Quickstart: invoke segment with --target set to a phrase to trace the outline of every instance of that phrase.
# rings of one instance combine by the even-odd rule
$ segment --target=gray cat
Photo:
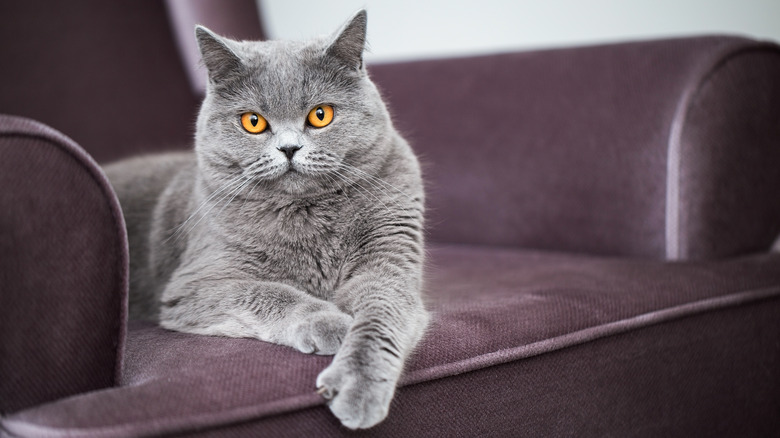
[[[428,321],[421,294],[423,257],[423,191],[419,165],[411,149],[394,129],[385,106],[363,63],[366,15],[362,10],[332,37],[305,42],[239,42],[221,37],[200,26],[195,32],[209,77],[208,90],[197,120],[195,152],[142,157],[111,164],[105,169],[120,199],[128,226],[131,260],[131,317],[155,320],[167,329],[206,335],[255,338],[292,347],[303,352],[336,356],[317,379],[316,386],[342,424],[350,428],[369,428],[385,418],[406,358],[420,340]]]

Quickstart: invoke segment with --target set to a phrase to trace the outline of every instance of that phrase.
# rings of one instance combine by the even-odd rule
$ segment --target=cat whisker
[[[374,175],[372,175],[354,166],[349,165],[344,163],[340,163],[340,168],[347,170],[353,173],[353,174],[361,176],[368,180],[376,183],[386,188],[394,191],[412,201],[415,201],[415,199],[398,187]]]
[[[387,189],[389,184],[381,185],[377,182],[385,182],[380,179],[360,170],[350,166],[342,165],[340,168],[347,171],[351,171],[353,175],[364,180],[373,188],[380,192],[393,203],[395,207],[402,211],[407,210]],[[396,191],[404,195],[410,200],[413,199],[396,188]]]
[[[352,185],[357,189],[372,197],[383,206],[390,216],[397,216],[397,214],[379,197],[372,191],[363,186],[356,181],[351,180],[344,175],[338,172],[332,173],[348,185]]]
[[[256,171],[258,167],[263,167],[272,161],[270,157],[266,156],[263,156],[262,159],[256,161],[245,168],[244,173],[245,174],[249,174],[255,172],[255,169]]]
[[[379,178],[357,168],[342,163],[340,168],[352,173],[354,175],[360,177],[362,176],[364,180],[381,192],[397,207],[395,218],[399,219],[402,213],[405,212],[409,215],[422,215],[421,204],[422,206],[422,198],[414,198],[399,188]],[[398,199],[398,195],[393,195],[393,192],[406,198],[410,203],[405,202],[401,199]]]
[[[166,241],[175,236],[179,235],[187,225],[191,221],[214,199],[221,195],[224,195],[219,201],[230,195],[235,189],[243,184],[248,180],[257,180],[256,186],[262,179],[264,173],[268,173],[266,168],[266,172],[255,172],[257,168],[270,162],[270,160],[258,161],[246,168],[242,174],[229,181],[209,195],[188,218],[177,227]],[[207,215],[210,210],[203,214]],[[224,192],[229,192],[225,196]],[[194,226],[189,229],[194,228]]]
[[[230,181],[216,190],[203,201],[201,203],[196,210],[191,213],[186,220],[181,223],[178,227],[177,226],[165,241],[168,241],[175,236],[178,238],[181,236],[182,232],[189,222],[194,219],[197,214],[213,199],[226,191],[231,190],[237,185],[241,183],[243,176],[240,176]]]
[[[262,181],[261,179],[256,179],[255,183],[250,189],[247,193],[247,194],[241,207],[239,210],[239,214],[243,213],[245,207],[247,202],[251,196],[252,193],[255,189]]]
[[[232,196],[229,200],[225,202],[222,208],[218,211],[216,215],[219,216],[224,210],[236,197],[242,191],[251,184],[254,180],[247,178],[245,182],[232,192]]]
[[[215,208],[224,200],[231,196],[231,200],[247,186],[252,180],[243,174],[240,179],[230,184],[231,187],[229,191],[214,202],[208,210],[204,212],[198,220],[182,234],[187,234],[196,228],[199,223]],[[224,209],[224,205],[220,211],[220,212]],[[225,206],[229,204],[230,200],[225,205]]]
[[[218,215],[247,187],[252,183],[252,186],[246,195],[239,211],[239,213],[243,212],[244,207],[249,199],[251,194],[260,183],[264,181],[266,177],[271,176],[279,169],[279,165],[268,168],[263,167],[272,161],[269,159],[265,159],[267,160],[255,162],[243,171],[243,175],[246,180],[233,194],[233,195],[220,210],[217,214]]]
[[[338,180],[334,177],[333,176],[326,173],[325,173],[321,175],[330,182],[334,187],[338,187],[339,185]],[[352,200],[349,195],[349,192],[346,190],[342,190],[343,196],[350,204],[353,204]]]

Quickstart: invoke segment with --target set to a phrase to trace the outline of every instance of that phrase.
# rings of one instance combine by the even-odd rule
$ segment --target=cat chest
[[[261,281],[275,281],[288,284],[322,298],[328,298],[338,286],[342,268],[349,252],[350,233],[348,224],[337,221],[311,220],[314,218],[298,218],[294,221],[286,220],[258,221],[251,238],[246,239],[233,248],[239,262],[238,268],[244,274]]]

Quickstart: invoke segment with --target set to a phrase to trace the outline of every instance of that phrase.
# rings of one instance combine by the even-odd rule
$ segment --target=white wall
[[[272,39],[301,39],[333,32],[358,9],[365,7],[368,11],[368,39],[370,50],[366,57],[368,62],[374,62],[495,52],[501,51],[706,33],[730,33],[780,41],[780,0],[473,0],[469,1],[451,0],[258,0],[266,31]]]

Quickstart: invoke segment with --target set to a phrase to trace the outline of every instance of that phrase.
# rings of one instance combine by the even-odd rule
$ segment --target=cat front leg
[[[204,335],[254,338],[291,347],[305,353],[332,355],[338,350],[352,322],[352,317],[343,312],[334,304],[320,299],[283,283],[235,280],[206,275],[194,280],[182,281],[175,278],[164,291],[161,301],[160,325],[166,329]]]
[[[354,314],[354,321],[340,349],[329,366],[319,374],[316,382],[319,392],[327,401],[332,412],[347,427],[353,429],[369,428],[383,420],[386,416],[406,359],[422,337],[429,318],[419,295],[419,286],[413,282],[403,281],[397,278],[380,278],[374,275],[364,275],[349,282],[337,300],[341,306]]]

